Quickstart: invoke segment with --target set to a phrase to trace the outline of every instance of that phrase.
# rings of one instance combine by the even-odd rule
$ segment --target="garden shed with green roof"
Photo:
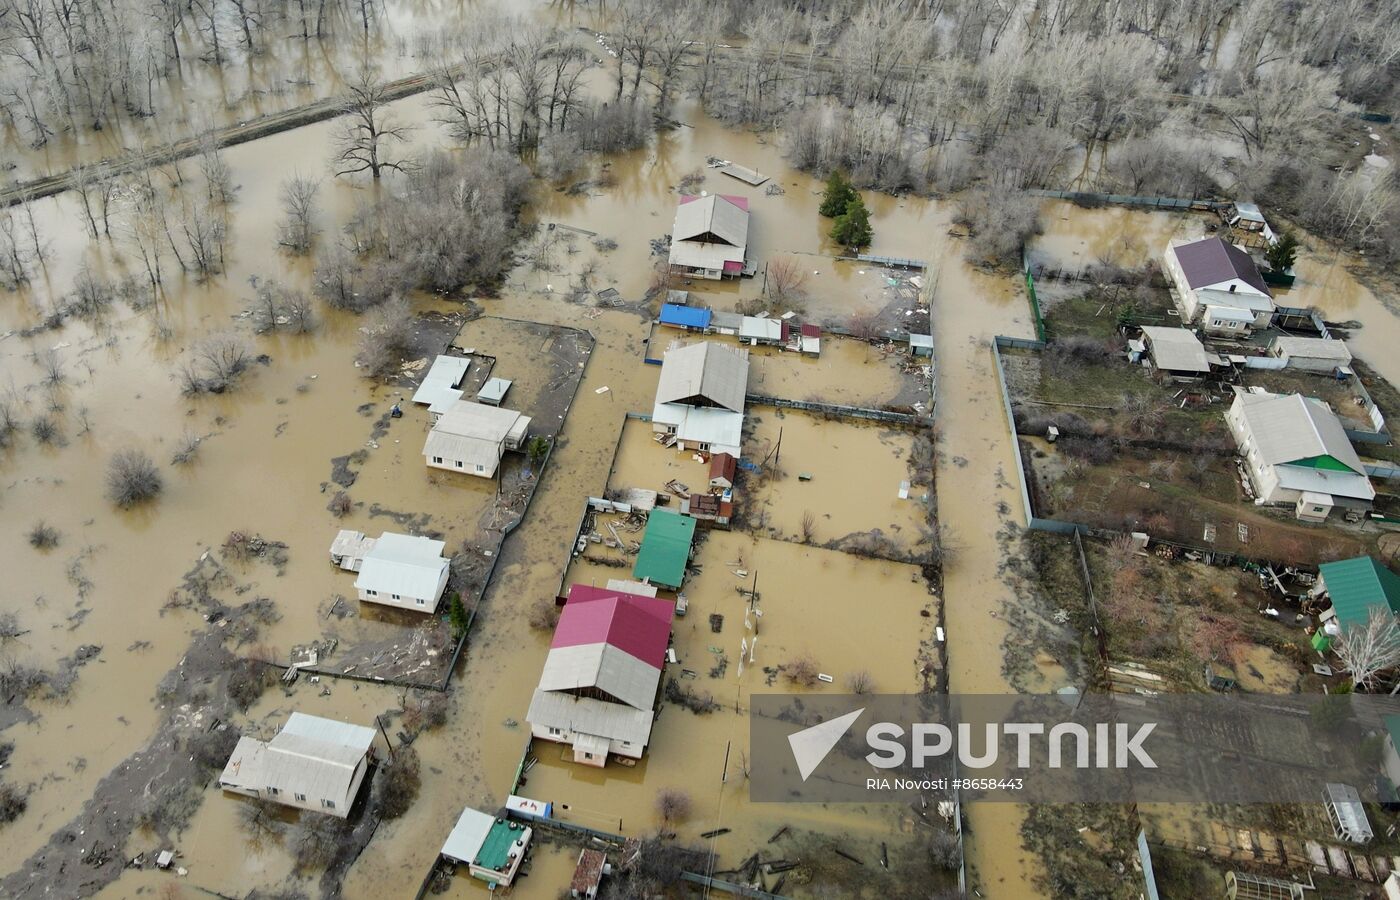
[[[1326,591],[1332,602],[1332,610],[1338,623],[1343,629],[1365,625],[1374,609],[1388,609],[1391,614],[1400,613],[1400,577],[1371,556],[1363,556],[1320,565],[1320,588]]]
[[[682,586],[694,539],[696,520],[673,511],[657,508],[650,513],[639,553],[633,571],[634,578],[666,588],[678,589]]]

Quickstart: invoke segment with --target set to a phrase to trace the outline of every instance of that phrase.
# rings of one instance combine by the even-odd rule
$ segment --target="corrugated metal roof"
[[[222,785],[265,792],[271,787],[286,795],[301,794],[314,799],[334,799],[338,801],[338,812],[348,809],[356,768],[372,746],[375,729],[297,712],[292,714],[280,732],[269,743],[242,736],[219,778]]]
[[[480,439],[496,443],[503,441],[517,426],[522,414],[516,411],[466,400],[458,400],[447,410],[433,427],[433,432]]]
[[[634,577],[677,589],[683,582],[697,521],[672,511],[658,508],[650,514],[639,554],[633,570]]]
[[[566,691],[593,688],[603,691],[625,704],[638,709],[652,709],[662,670],[608,643],[598,642],[551,648],[546,658],[538,685],[543,691]]]
[[[690,345],[672,348],[665,351],[656,397],[656,403],[688,403],[699,399],[738,413],[744,412],[749,364],[748,351],[709,341],[702,341]]]
[[[366,537],[363,532],[344,529],[339,531],[330,548],[330,555],[337,558],[342,557],[362,558],[374,547],[376,540]]]
[[[656,668],[663,666],[675,606],[670,601],[613,589],[580,584],[570,585],[568,598],[555,629],[551,649],[606,642]]]
[[[412,398],[412,402],[422,404],[445,407],[462,396],[462,392],[456,388],[465,376],[470,366],[470,359],[461,357],[438,355]]]
[[[496,406],[503,400],[513,383],[511,380],[499,377],[492,377],[486,381],[478,393],[478,401],[487,402],[491,405]]]
[[[429,459],[438,458],[455,461],[462,461],[467,468],[463,471],[472,471],[476,474],[494,475],[499,463],[502,449],[499,445],[490,441],[432,431],[425,441],[423,455]],[[476,466],[482,467],[482,473],[475,473]]]
[[[711,234],[733,246],[741,249],[746,245],[749,220],[746,198],[730,195],[711,194],[700,198],[689,197],[683,198],[677,207],[672,233],[673,242],[689,240],[697,236]]]
[[[709,326],[711,319],[712,311],[707,308],[665,303],[661,308],[659,320],[663,324],[681,327],[703,329]]]
[[[548,728],[557,728],[579,734],[599,736],[613,740],[625,741],[640,746],[648,741],[652,727],[654,715],[652,709],[642,710],[628,706],[564,693],[536,690],[527,713],[527,720],[533,725]]]
[[[1205,348],[1195,334],[1185,328],[1173,327],[1144,326],[1141,330],[1151,346],[1152,358],[1156,367],[1169,370],[1208,373],[1210,368]]]
[[[1364,469],[1337,417],[1323,401],[1297,394],[1284,395],[1239,391],[1235,402],[1241,406],[1241,414],[1258,447],[1261,458],[1268,464],[1279,465],[1329,455],[1356,473],[1363,473]]]
[[[1272,295],[1254,263],[1247,253],[1216,236],[1189,243],[1175,246],[1172,250],[1190,287],[1198,289],[1238,279],[1265,296]]]
[[[1344,363],[1350,362],[1353,356],[1343,341],[1332,339],[1309,337],[1279,336],[1273,340],[1271,347],[1291,357],[1334,360]]]
[[[493,816],[469,807],[464,809],[441,849],[442,854],[463,863],[470,865],[485,842],[495,820]]]
[[[744,316],[742,320],[739,334],[742,339],[780,340],[782,336],[782,324],[779,320],[765,317]]]
[[[1330,597],[1340,625],[1347,627],[1365,625],[1373,608],[1387,608],[1393,613],[1400,614],[1400,577],[1370,556],[1362,556],[1344,560],[1320,564],[1319,571]]]
[[[358,590],[371,590],[384,594],[436,600],[441,577],[450,564],[448,559],[441,558],[446,543],[428,538],[385,532],[365,558],[355,585]]]

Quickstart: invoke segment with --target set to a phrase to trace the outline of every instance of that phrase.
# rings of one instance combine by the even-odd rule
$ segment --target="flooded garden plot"
[[[746,457],[761,469],[745,475],[741,482],[739,504],[745,527],[765,536],[906,561],[929,559],[936,541],[936,520],[934,516],[932,435],[927,431],[912,431],[875,423],[839,419],[771,407],[754,406],[748,411]]]
[[[767,348],[750,348],[749,393],[791,400],[811,401],[927,415],[932,403],[932,364],[930,360],[913,358],[904,343],[874,343],[827,333],[822,336],[821,356],[815,357]]]
[[[846,878],[867,877],[884,840],[893,861],[897,849],[928,838],[929,828],[901,807],[750,804],[747,783],[748,699],[752,692],[787,690],[845,691],[856,682],[873,691],[915,691],[931,682],[937,670],[930,638],[937,604],[918,568],[731,532],[710,531],[695,555],[693,571],[682,590],[688,601],[687,613],[672,623],[677,663],[665,666],[662,707],[644,758],[631,768],[612,763],[602,770],[575,764],[564,746],[536,740],[531,751],[537,759],[518,792],[554,803],[557,816],[598,830],[641,836],[663,825],[677,833],[680,843],[715,851],[718,870],[737,865],[786,825],[791,833],[770,854],[804,845],[803,860],[813,866],[836,845],[865,861],[865,867],[851,866]],[[663,823],[656,814],[657,792],[676,787],[688,793],[692,809],[683,821]],[[804,659],[834,682],[793,683],[785,674]],[[574,565],[568,570],[568,583],[593,579],[594,567]],[[755,630],[745,627],[745,617],[757,627],[758,641],[746,656],[739,647],[752,641]],[[728,829],[706,841],[701,834]],[[757,575],[757,598],[751,595]]]

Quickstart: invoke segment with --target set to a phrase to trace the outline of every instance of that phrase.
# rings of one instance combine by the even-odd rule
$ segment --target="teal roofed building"
[[[1386,609],[1392,614],[1400,613],[1400,577],[1369,555],[1320,565],[1319,593],[1325,590],[1332,603],[1331,616],[1342,629],[1366,625],[1373,609]]]

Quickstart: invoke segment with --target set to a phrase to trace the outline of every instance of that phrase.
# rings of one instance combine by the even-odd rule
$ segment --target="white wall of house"
[[[536,738],[573,746],[578,735],[566,728],[553,728],[542,725],[534,724],[532,728],[532,735]],[[645,744],[638,744],[614,739],[609,741],[608,754],[637,759],[641,758],[645,749]],[[593,754],[587,759],[582,752],[575,752],[575,762],[600,767],[605,766],[607,755]]]
[[[1256,443],[1244,422],[1242,410],[1237,406],[1232,406],[1225,416],[1240,451],[1245,460],[1250,479],[1254,486],[1257,497],[1267,504],[1296,503],[1301,495],[1299,491],[1281,488],[1274,466],[1264,463]]]
[[[347,794],[343,796],[328,797],[314,796],[291,789],[280,789],[269,786],[246,786],[220,785],[226,791],[245,796],[270,800],[286,806],[322,813],[344,819],[348,816],[368,769],[368,754],[358,764],[353,774]]]
[[[504,443],[498,445],[497,456],[498,462],[494,465],[488,466],[448,457],[432,456],[425,456],[425,461],[428,467],[441,469],[458,473],[463,473],[485,478],[493,478],[499,466],[499,458],[504,454]]]
[[[1188,323],[1200,323],[1208,333],[1220,335],[1246,334],[1253,328],[1266,328],[1272,323],[1273,311],[1255,311],[1253,324],[1212,320],[1206,315],[1209,306],[1228,307],[1232,285],[1236,292],[1260,297],[1266,296],[1239,278],[1198,290],[1191,288],[1172,248],[1168,248],[1163,257],[1164,272],[1175,287],[1179,299],[1183,320]]]
[[[1394,744],[1388,735],[1384,739],[1383,768],[1386,775],[1394,785],[1400,787],[1400,755],[1397,751]]]
[[[450,567],[444,566],[438,580],[435,592],[431,597],[419,597],[362,589],[358,590],[358,599],[362,601],[421,612],[435,612],[450,575]]]

